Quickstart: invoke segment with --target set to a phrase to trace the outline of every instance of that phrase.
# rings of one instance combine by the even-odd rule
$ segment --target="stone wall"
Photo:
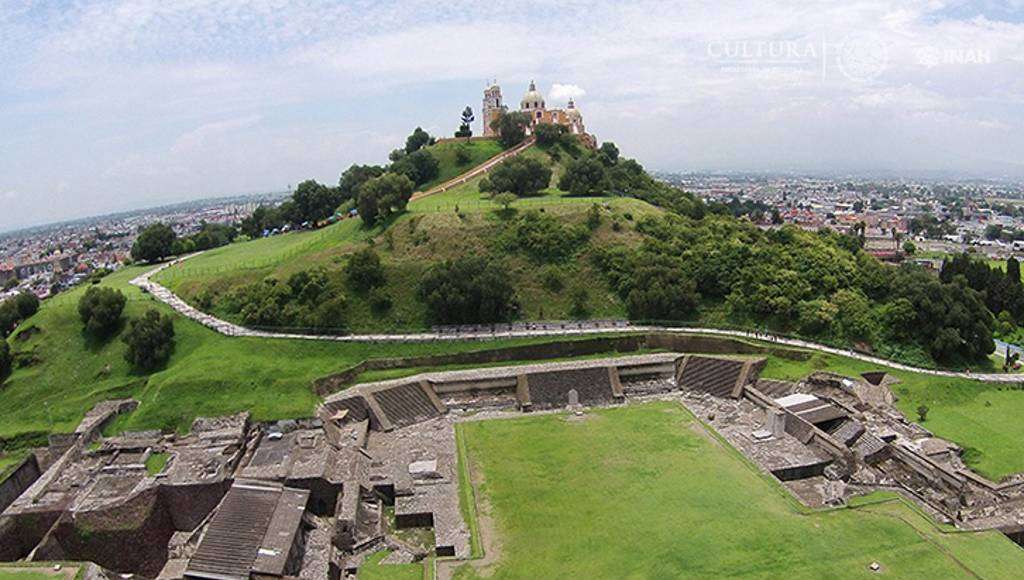
[[[607,404],[614,400],[614,396],[609,369],[605,367],[590,368],[534,373],[525,376],[531,404],[534,409],[544,409],[564,407],[568,404],[568,394],[570,390],[576,390],[579,403],[585,405]]]
[[[27,456],[18,467],[13,471],[9,475],[0,485],[0,514],[9,506],[33,483],[39,478],[42,472],[35,454],[34,453]]]

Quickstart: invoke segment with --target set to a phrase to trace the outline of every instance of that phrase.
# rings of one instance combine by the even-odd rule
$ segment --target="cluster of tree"
[[[909,229],[912,235],[922,235],[927,238],[932,239],[940,239],[944,236],[954,234],[956,230],[955,226],[948,221],[940,220],[930,213],[912,218],[909,224]]]
[[[168,361],[174,349],[174,329],[172,317],[161,313],[154,309],[149,309],[141,317],[130,320],[127,332],[122,338],[122,342],[126,345],[125,360],[135,369],[139,371],[148,372],[158,369]]]
[[[995,241],[1011,242],[1020,240],[1024,240],[1024,230],[1010,228],[1006,228],[997,224],[991,224],[986,227],[984,234],[985,239]]]
[[[723,215],[731,215],[734,217],[741,217],[746,216],[755,222],[762,222],[767,216],[774,224],[782,224],[782,219],[778,210],[759,200],[746,199],[742,200],[735,196],[730,198],[727,202],[712,202],[707,204],[707,212]]]
[[[156,262],[170,256],[179,255],[205,250],[229,244],[237,238],[238,230],[232,225],[208,223],[203,221],[199,231],[191,235],[179,238],[171,227],[160,222],[154,223],[142,229],[131,249],[132,260],[147,262]]]
[[[854,240],[827,229],[813,234],[790,226],[767,232],[729,217],[709,215],[700,220],[674,215],[643,219],[636,229],[646,237],[640,248],[614,247],[597,252],[597,262],[627,305],[631,318],[670,321],[692,320],[700,303],[719,304],[734,322],[747,326],[766,326],[828,342],[865,344],[880,348],[899,347],[908,352],[921,352],[939,362],[956,363],[976,360],[992,352],[992,316],[985,307],[982,295],[965,284],[945,283],[911,264],[898,269],[888,268],[861,250]]]
[[[439,324],[467,324],[501,322],[513,319],[518,315],[519,305],[516,294],[507,270],[497,263],[482,257],[475,256],[437,263],[429,269],[419,283],[418,294],[427,306],[428,313],[432,321]]]
[[[0,338],[6,338],[23,321],[35,314],[39,308],[39,300],[35,295],[27,292],[22,292],[0,303]]]
[[[226,312],[237,315],[245,325],[253,327],[295,327],[316,329],[322,333],[342,332],[346,325],[346,299],[340,288],[333,284],[324,270],[318,268],[294,273],[285,281],[272,277],[237,288],[226,295],[221,304]]]
[[[979,259],[974,258],[965,252],[952,258],[943,260],[939,277],[944,283],[962,283],[979,292],[987,308],[996,316],[1006,312],[1017,325],[1024,323],[1024,285],[1021,280],[1020,262],[1012,257],[1007,260],[1005,273],[1001,268],[991,266]]]
[[[511,193],[519,197],[535,195],[549,186],[552,174],[551,169],[536,159],[522,156],[517,156],[506,160],[499,164],[490,172],[489,176],[482,179],[479,185],[480,192],[489,192],[494,194]]]
[[[78,312],[86,331],[93,336],[102,338],[109,336],[117,330],[126,301],[124,294],[118,290],[110,287],[93,286],[88,289],[78,301]]]

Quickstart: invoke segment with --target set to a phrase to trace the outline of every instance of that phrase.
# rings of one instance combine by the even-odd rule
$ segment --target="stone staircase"
[[[373,392],[372,396],[376,399],[378,405],[393,427],[399,428],[427,420],[441,415],[438,408],[421,385],[417,383],[410,383]]]
[[[687,355],[680,361],[676,375],[677,385],[682,389],[707,393],[720,398],[738,398],[742,395],[744,386],[756,379],[764,364],[764,359],[748,360],[722,358],[693,355]]]

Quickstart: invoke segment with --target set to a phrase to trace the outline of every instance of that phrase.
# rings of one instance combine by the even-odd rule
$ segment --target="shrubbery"
[[[6,300],[0,305],[0,338],[4,338],[10,334],[17,326],[21,322],[32,316],[38,311],[39,305],[39,300],[35,295],[27,292],[22,292],[13,297]]]
[[[425,302],[431,320],[439,324],[466,324],[500,322],[513,319],[518,312],[519,306],[508,272],[496,263],[480,257],[470,257],[457,260],[442,262],[431,267],[421,281],[418,290],[419,297]]]
[[[126,303],[126,297],[118,290],[109,287],[91,286],[78,301],[78,312],[87,332],[95,336],[102,337],[110,335],[118,328],[123,310]]]
[[[508,252],[520,252],[537,261],[557,261],[566,259],[580,252],[590,233],[582,226],[567,224],[552,216],[535,211],[529,211],[509,223],[497,239],[498,247]]]
[[[345,274],[349,285],[356,290],[364,292],[384,284],[386,280],[384,270],[379,256],[371,247],[353,253],[345,267]]]
[[[0,383],[8,377],[12,370],[13,366],[13,356],[8,342],[4,339],[0,339]]]
[[[481,181],[480,190],[497,194],[508,192],[520,196],[534,195],[549,186],[552,173],[549,168],[536,159],[522,156],[517,156],[506,160],[499,164],[490,172],[489,177]]]
[[[174,332],[173,321],[170,315],[164,315],[156,310],[150,309],[141,317],[130,321],[128,330],[122,340],[127,346],[125,353],[125,359],[134,369],[142,371],[151,371],[156,369],[167,362],[174,348]]]
[[[322,332],[343,332],[347,325],[347,302],[340,288],[330,281],[325,271],[320,268],[294,273],[285,281],[269,278],[235,289],[223,301],[223,308],[230,313],[239,315],[243,324],[253,327],[292,327],[316,329]]]

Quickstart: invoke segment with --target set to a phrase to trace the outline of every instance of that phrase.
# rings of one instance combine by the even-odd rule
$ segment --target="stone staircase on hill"
[[[443,192],[466,183],[470,180],[488,172],[500,163],[510,158],[518,155],[530,147],[535,143],[535,137],[530,137],[518,145],[495,156],[481,164],[443,183],[425,191],[414,192],[410,200],[415,200],[435,194]]]
[[[683,389],[707,393],[720,398],[739,398],[742,394],[744,386],[753,380],[763,367],[763,360],[746,360],[687,355],[680,361],[677,371],[677,385]]]

